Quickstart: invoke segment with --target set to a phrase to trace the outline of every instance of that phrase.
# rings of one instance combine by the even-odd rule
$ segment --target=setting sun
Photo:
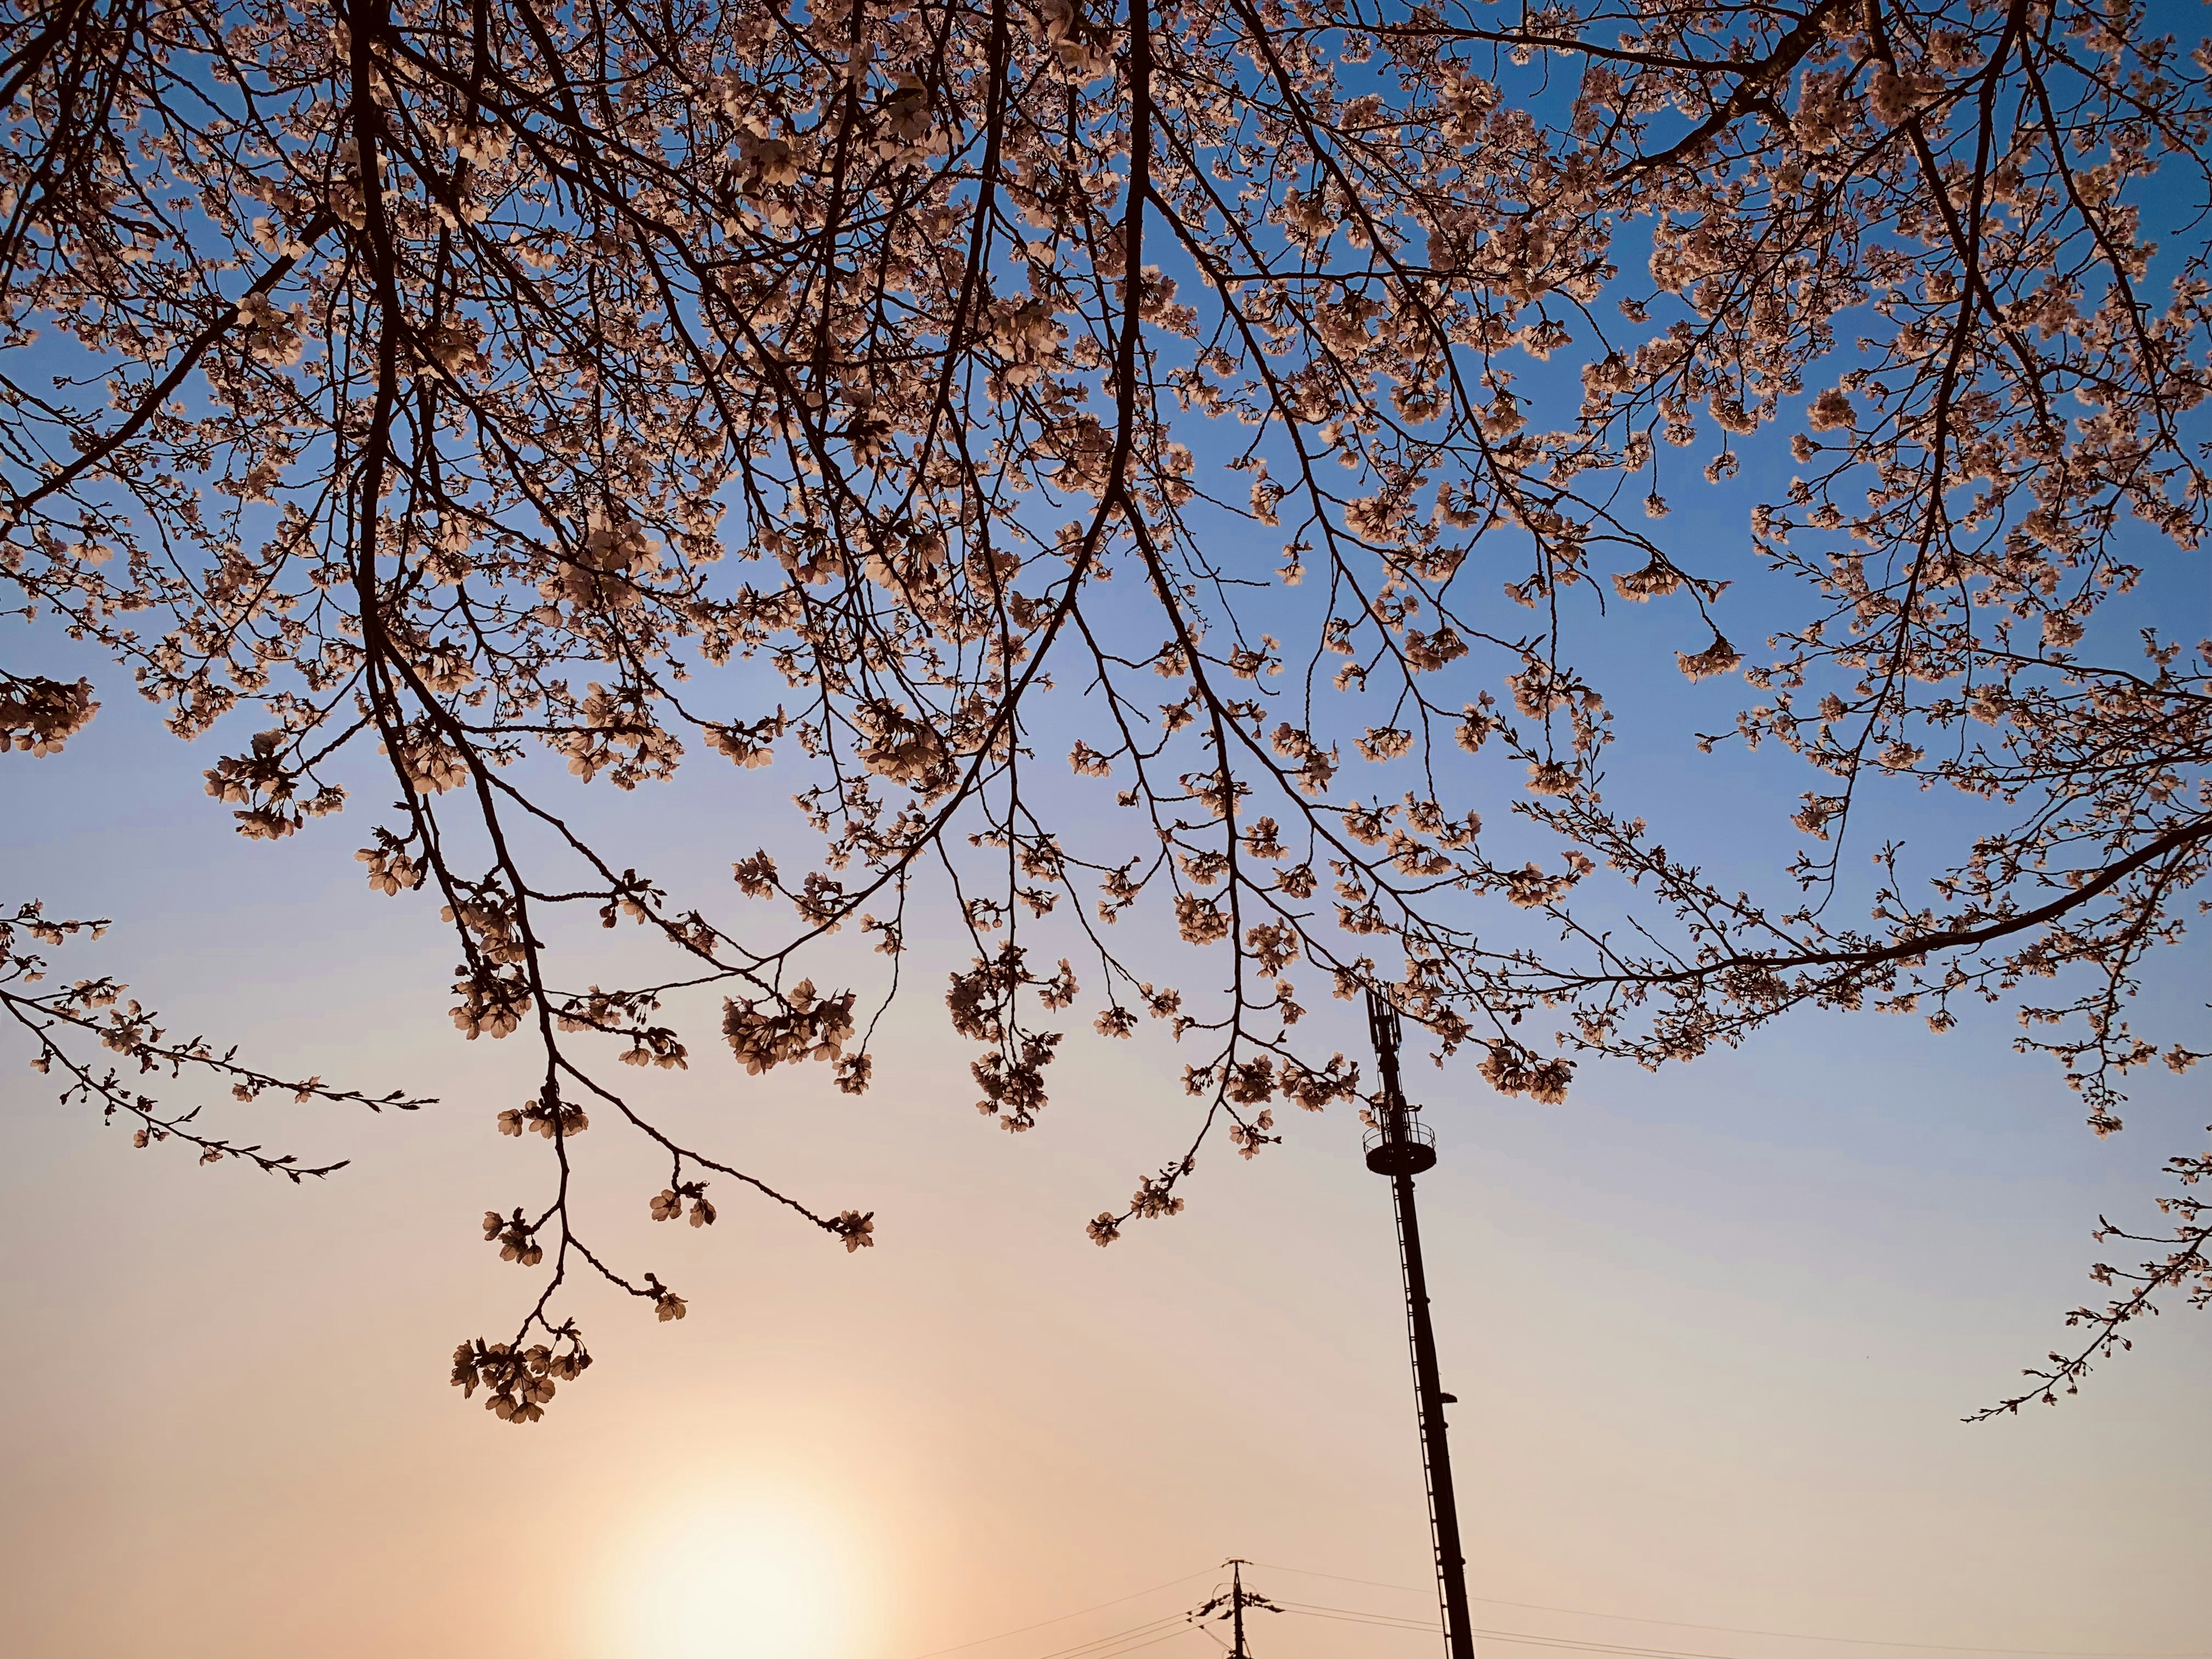
[[[644,1527],[614,1599],[613,1619],[627,1644],[617,1650],[641,1656],[681,1654],[691,1659],[830,1659],[849,1650],[855,1633],[854,1607],[861,1588],[848,1542],[838,1538],[823,1516],[803,1500],[739,1496],[725,1499],[702,1498]]]

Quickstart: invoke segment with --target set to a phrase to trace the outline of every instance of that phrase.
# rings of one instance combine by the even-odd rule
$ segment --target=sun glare
[[[842,1659],[854,1639],[858,1575],[847,1544],[805,1504],[764,1498],[702,1502],[645,1527],[629,1565],[618,1617],[625,1654],[665,1659]]]

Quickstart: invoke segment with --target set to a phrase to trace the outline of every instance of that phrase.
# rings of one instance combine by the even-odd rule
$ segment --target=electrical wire
[[[1180,1585],[1218,1571],[1209,1567],[1152,1587],[1015,1629],[915,1656],[914,1659],[939,1659],[939,1656],[963,1651],[972,1648],[1039,1629]]]
[[[1179,1612],[1126,1630],[1103,1636],[1041,1656],[1036,1659],[1108,1659],[1108,1656],[1097,1651],[1133,1637],[1157,1637],[1162,1638],[1188,1626],[1188,1620],[1185,1613]]]
[[[2101,1653],[2076,1650],[2033,1650],[1888,1641],[1653,1619],[1474,1595],[1471,1601],[1579,1617],[1744,1635],[1902,1650],[2009,1656],[2013,1659],[2212,1659],[2205,1652]],[[1473,1634],[1493,1642],[1555,1650],[1617,1656],[1617,1659],[1735,1659],[1738,1656],[1626,1643],[1612,1643],[1523,1632],[1476,1627]],[[1185,1629],[1194,1628],[1185,1613],[1176,1613],[1040,1655],[1032,1659],[1112,1659],[1167,1640]],[[1129,1594],[989,1637],[915,1656],[915,1659],[933,1659],[1020,1635],[1179,1586],[1218,1571],[1210,1567]],[[1439,1627],[1434,1620],[1283,1601],[1282,1610],[1300,1616],[1434,1634]],[[1261,1570],[1417,1594],[1417,1588],[1273,1564],[1252,1562]]]
[[[1628,1659],[1730,1659],[1729,1656],[1635,1645],[1597,1643],[1523,1632],[1475,1627],[1471,1633],[1492,1641],[1553,1650],[1607,1654]],[[1436,1624],[1366,1613],[1352,1610],[1327,1608],[1284,1602],[1284,1610],[1297,1615],[1436,1634]]]
[[[1249,1565],[1267,1571],[1289,1572],[1296,1575],[1316,1577],[1415,1594],[1432,1594],[1436,1586],[1408,1586],[1396,1583],[1350,1577],[1276,1564],[1253,1561]]]
[[[1725,1626],[1612,1613],[1473,1595],[1468,1600],[1486,1604],[1562,1613],[1580,1617],[1778,1638],[1915,1650],[2009,1656],[2025,1659],[2212,1659],[2204,1650],[2154,1652],[2097,1652],[2083,1650],[2033,1650],[1863,1638]],[[1255,1560],[1252,1565],[1265,1570],[1418,1594],[1425,1593],[1422,1588],[1350,1577]],[[1502,1636],[1504,1632],[1477,1632]]]
[[[1418,1620],[1394,1615],[1372,1613],[1361,1610],[1342,1609],[1284,1601],[1279,1604],[1284,1611],[1302,1615],[1373,1624],[1439,1634],[1442,1628],[1437,1620]]]
[[[1472,1634],[1491,1641],[1551,1650],[1621,1656],[1625,1659],[1731,1659],[1730,1656],[1632,1644],[1599,1643],[1567,1638],[1474,1626]],[[1436,1623],[1285,1601],[1283,1610],[1302,1616],[1436,1634]]]
[[[1182,1633],[1190,1627],[1186,1626],[1183,1630],[1170,1630],[1146,1640],[1124,1647],[1112,1650],[1108,1653],[1094,1656],[1092,1659],[1117,1659],[1118,1656],[1133,1652],[1153,1645]]]

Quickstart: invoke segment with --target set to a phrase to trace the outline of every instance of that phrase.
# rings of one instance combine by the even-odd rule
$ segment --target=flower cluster
[[[459,1345],[454,1352],[451,1382],[470,1399],[480,1386],[487,1391],[486,1408],[503,1421],[522,1424],[540,1420],[560,1382],[574,1380],[592,1363],[573,1326],[559,1333],[566,1346],[556,1347],[541,1344],[485,1343],[481,1338]]]
[[[722,1030],[732,1051],[750,1074],[758,1074],[787,1061],[836,1060],[853,1035],[855,994],[850,990],[830,997],[817,993],[811,980],[802,980],[788,991],[768,999],[726,1001]]]
[[[65,743],[88,723],[100,705],[93,700],[91,682],[83,678],[70,684],[40,676],[18,676],[0,669],[0,753],[10,748],[43,757],[59,751]]]
[[[108,655],[184,738],[252,720],[207,778],[256,840],[301,836],[349,801],[315,770],[380,751],[392,783],[361,857],[379,892],[432,891],[459,945],[455,1026],[540,1043],[546,1079],[667,1140],[589,1058],[610,1052],[633,1085],[688,1058],[659,994],[710,985],[747,1072],[814,1057],[852,1092],[872,1075],[858,996],[782,988],[849,921],[882,937],[886,997],[907,983],[908,893],[941,879],[969,939],[939,960],[988,1115],[1035,1122],[1077,973],[1123,1037],[1143,1006],[1191,1050],[1185,1078],[1216,1125],[1268,1098],[1340,1099],[1346,1072],[1301,1053],[1296,969],[1353,997],[1382,986],[1448,1056],[1474,1042],[1495,1087],[1557,1100],[1583,1050],[1656,1065],[1693,1059],[1796,1008],[1907,1010],[1948,1030],[1954,997],[2008,1000],[2109,1129],[2130,1070],[2192,1047],[2129,1029],[2141,973],[2212,871],[2212,653],[2122,624],[2114,599],[2179,615],[2211,518],[2211,58],[2125,6],[1562,0],[1512,15],[1278,5],[775,6],[757,0],[544,16],[501,0],[350,8],[343,27],[241,0],[180,13],[62,8],[17,55],[0,179],[5,343],[41,333],[76,367],[50,392],[0,402],[0,581],[22,613]],[[1805,770],[1769,824],[1797,854],[1771,885],[1741,891],[1670,831],[1680,779],[1606,765],[1607,746],[1671,714],[1605,698],[1646,661],[1684,681],[1680,738]],[[726,922],[673,901],[561,792],[662,783],[701,750],[732,762],[725,824],[763,842],[787,800],[815,843],[724,854],[756,908]],[[0,744],[48,754],[90,718],[92,686],[0,672]],[[1852,830],[1921,788],[1952,791],[1964,811],[1869,873]],[[673,959],[611,991],[570,970],[592,916]],[[551,1098],[504,1115],[568,1149],[570,1105]],[[1171,1164],[1129,1214],[1181,1203]],[[1036,786],[1040,742],[1074,775]],[[574,1237],[552,1204],[545,1252]]]
[[[679,1182],[673,1187],[664,1189],[651,1200],[649,1209],[652,1218],[656,1222],[672,1220],[684,1213],[688,1201],[690,1224],[695,1228],[710,1225],[716,1220],[718,1213],[713,1203],[704,1196],[704,1183]]]

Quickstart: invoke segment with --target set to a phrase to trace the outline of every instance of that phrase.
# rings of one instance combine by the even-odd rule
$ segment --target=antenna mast
[[[1369,989],[1370,1024],[1382,1085],[1377,1121],[1364,1139],[1367,1167],[1391,1178],[1406,1298],[1433,1547],[1449,1659],[1476,1659],[1443,1410],[1456,1400],[1441,1389],[1419,1237],[1413,1176],[1434,1166],[1437,1158],[1433,1133],[1414,1120],[1402,1094],[1397,1063],[1401,1027],[1398,1011],[1378,990]]]

